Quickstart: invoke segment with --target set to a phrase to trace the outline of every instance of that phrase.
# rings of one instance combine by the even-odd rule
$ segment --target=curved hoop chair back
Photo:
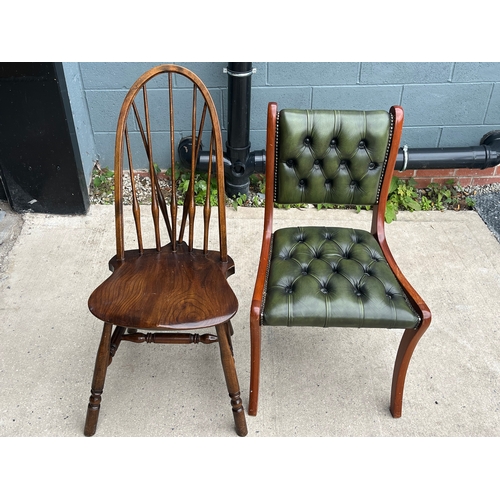
[[[174,248],[186,239],[186,227],[188,227],[187,243],[191,250],[194,246],[194,226],[196,207],[194,185],[198,171],[198,160],[203,140],[210,145],[205,175],[206,191],[202,201],[204,218],[203,251],[208,252],[209,225],[213,201],[218,205],[219,235],[219,249],[222,262],[227,260],[226,225],[225,221],[223,155],[220,123],[214,102],[206,86],[191,70],[173,65],[162,65],[147,71],[134,84],[126,95],[119,114],[116,136],[114,169],[115,175],[115,194],[117,259],[123,259],[125,250],[123,208],[123,173],[128,172],[132,190],[131,202],[136,226],[138,249],[143,250],[143,237],[141,225],[141,210],[138,200],[138,185],[137,170],[145,170],[151,186],[151,210],[154,226],[155,246],[158,251],[165,242],[170,242]],[[174,181],[179,175],[190,179],[189,188],[185,190],[183,200],[179,200],[179,187],[172,181],[170,193],[164,194],[157,170],[166,171]],[[179,138],[187,136],[191,138],[191,151],[181,157],[177,149]],[[182,213],[180,229],[171,221],[176,221],[181,207]],[[167,234],[162,236],[161,218]],[[215,186],[217,195],[211,191]],[[186,165],[181,165],[184,158]]]
[[[214,101],[204,83],[190,70],[174,65],[162,65],[148,71],[138,78],[126,95],[119,115],[116,136],[114,171],[115,191],[116,254],[109,263],[112,273],[91,295],[88,302],[90,311],[105,323],[96,362],[84,434],[89,436],[95,434],[106,371],[122,341],[170,344],[205,343],[218,342],[238,436],[245,436],[247,431],[230,339],[233,332],[230,319],[237,313],[238,302],[226,279],[234,272],[234,262],[227,254],[225,200],[222,141],[220,125]],[[185,332],[215,326],[216,335]],[[200,171],[202,142],[207,144],[208,153]],[[145,201],[141,198],[145,185],[150,198]],[[133,217],[125,212],[129,204]],[[212,236],[209,230],[216,225]]]

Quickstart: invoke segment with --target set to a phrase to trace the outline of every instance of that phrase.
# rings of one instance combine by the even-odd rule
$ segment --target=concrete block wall
[[[280,107],[358,109],[387,109],[394,104],[400,104],[405,109],[405,123],[402,142],[410,148],[436,148],[477,146],[482,136],[488,132],[500,129],[500,63],[462,62],[361,63],[355,62],[329,63],[253,62],[256,72],[252,77],[251,126],[251,151],[265,149],[266,110],[268,101],[277,101]],[[138,76],[160,62],[122,63],[98,63],[86,62],[79,65],[98,157],[102,167],[112,167],[114,134],[120,105],[128,89]],[[227,76],[223,71],[227,62],[175,62],[194,71],[210,89],[219,112],[225,137],[227,123]],[[423,183],[457,177],[463,185],[500,182],[500,166],[486,170],[446,170],[407,171],[403,176],[416,176]]]
[[[78,146],[78,152],[80,155],[86,181],[88,186],[91,179],[91,173],[95,160],[98,155],[95,145],[95,141],[93,131],[93,123],[91,123],[90,115],[85,94],[83,90],[82,78],[79,65],[78,63],[64,63],[63,66],[64,77],[74,123]]]

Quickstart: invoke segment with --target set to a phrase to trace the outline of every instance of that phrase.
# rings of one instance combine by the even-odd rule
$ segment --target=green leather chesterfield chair
[[[431,322],[430,310],[401,272],[388,246],[384,231],[386,202],[397,156],[403,126],[403,109],[396,105],[388,111],[370,111],[278,110],[277,103],[268,103],[266,161],[266,199],[264,228],[260,262],[253,295],[250,318],[251,336],[251,369],[249,415],[257,415],[261,350],[261,326],[387,328],[405,330],[396,357],[393,376],[390,409],[394,418],[401,417],[403,392],[406,373],[415,346]],[[274,202],[280,204],[298,204],[371,205],[373,209],[371,231],[331,227],[296,227],[273,230]]]

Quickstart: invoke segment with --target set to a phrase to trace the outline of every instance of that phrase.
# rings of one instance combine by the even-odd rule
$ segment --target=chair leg
[[[229,321],[228,324],[229,331],[228,340],[231,351],[233,354],[234,357],[234,354],[232,342],[232,337],[234,334],[233,326],[232,325],[231,321]]]
[[[426,330],[428,325],[424,324],[417,329],[407,329],[404,333],[399,346],[396,358],[393,375],[390,407],[391,413],[394,418],[400,418],[402,414],[403,394],[406,375],[413,352],[418,342]]]
[[[103,390],[106,373],[110,358],[110,349],[112,326],[110,323],[105,323],[96,359],[95,367],[92,384],[91,393],[88,406],[84,432],[84,436],[93,436],[96,430],[100,407],[101,397]]]
[[[237,434],[242,437],[248,434],[244,410],[240,394],[240,389],[236,371],[234,359],[230,343],[230,336],[231,326],[229,322],[218,325],[216,328],[219,341],[222,365],[231,402],[236,429]]]
[[[258,319],[251,318],[250,324],[251,346],[251,360],[250,383],[250,388],[249,407],[248,412],[250,416],[257,416],[259,391],[260,373],[261,349],[261,327]]]
[[[117,326],[111,338],[110,349],[110,356],[108,364],[108,366],[110,365],[117,350],[120,344],[124,334],[126,330],[126,328],[118,326]]]

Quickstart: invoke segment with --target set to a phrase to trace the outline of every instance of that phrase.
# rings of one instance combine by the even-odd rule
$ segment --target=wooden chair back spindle
[[[156,176],[154,167],[151,137],[151,128],[149,112],[149,106],[146,85],[145,83],[142,88],[144,107],[146,128],[147,140],[147,146],[146,151],[149,164],[149,175],[151,183],[151,210],[153,219],[155,234],[156,249],[160,252],[161,246],[161,242],[159,224],[159,213],[157,192],[154,180]]]
[[[169,136],[170,140],[171,174],[172,183],[171,190],[171,215],[172,221],[177,221],[177,199],[176,172],[175,147],[175,136],[174,103],[173,92],[172,73],[168,73],[168,88],[169,110]],[[177,228],[175,222],[172,225],[172,229],[171,240],[174,252],[176,250],[177,240]]]
[[[211,191],[212,169],[212,165],[213,145],[214,139],[213,132],[210,140],[209,153],[209,160],[207,174],[207,189],[205,202],[204,209],[204,228],[203,251],[206,254],[208,251],[208,237],[209,233],[208,229],[210,221],[211,213],[211,206],[210,201]]]
[[[168,215],[166,201],[161,190],[156,172],[155,171],[154,179],[154,183],[158,196],[159,206],[163,216],[167,229],[168,234],[170,239],[172,239],[171,228],[170,221]],[[149,146],[144,128],[141,121],[140,116],[134,100],[132,105],[135,117],[138,125],[145,151],[148,157],[148,163],[150,156],[150,151]],[[132,188],[133,192],[133,196],[137,197],[136,194],[135,181]],[[130,150],[128,150],[129,159],[131,154]]]
[[[191,169],[190,182],[188,192],[188,199],[184,201],[185,205],[188,207],[189,227],[189,250],[193,250],[194,230],[195,204],[194,196],[197,156],[198,145],[201,138],[196,135],[196,120],[197,90],[195,85],[193,86],[192,105],[192,123],[191,121],[192,132],[191,136],[193,139],[193,144],[191,152]]]
[[[132,161],[132,156],[130,147],[130,143],[128,131],[128,126],[125,129],[125,138],[129,168],[129,173],[131,182],[132,192],[132,206],[134,219],[136,227],[136,231],[138,242],[139,249],[141,256],[144,250],[143,246],[141,226],[140,213],[140,206],[137,197],[136,187],[135,180],[135,174]]]

